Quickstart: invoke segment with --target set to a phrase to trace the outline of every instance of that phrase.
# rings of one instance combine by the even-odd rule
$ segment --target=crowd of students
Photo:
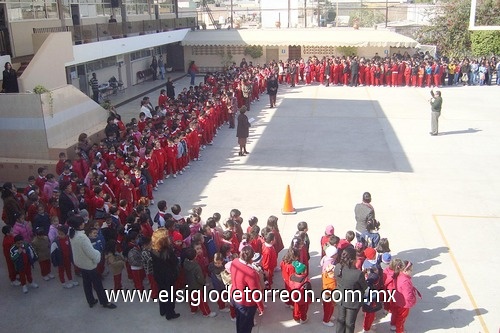
[[[122,272],[132,281],[135,289],[144,290],[145,281],[156,298],[159,289],[153,266],[155,256],[151,254],[151,242],[155,229],[167,231],[173,252],[178,259],[180,269],[175,284],[176,288],[200,289],[209,281],[213,288],[221,291],[235,280],[231,276],[231,264],[241,251],[247,254],[246,261],[258,272],[260,289],[271,289],[276,279],[275,270],[280,266],[285,287],[289,290],[304,290],[311,287],[309,279],[309,240],[307,222],[299,223],[298,230],[280,265],[278,255],[285,247],[280,235],[276,216],[270,216],[262,230],[257,224],[259,219],[251,217],[247,230],[243,233],[241,213],[236,209],[231,210],[229,219],[222,221],[218,212],[203,222],[200,207],[193,208],[189,216],[183,216],[180,205],[172,205],[169,213],[165,199],[157,202],[158,213],[152,214],[149,207],[154,204],[154,193],[166,178],[179,176],[188,169],[191,162],[199,159],[201,151],[211,144],[218,130],[227,122],[230,128],[234,127],[234,113],[243,106],[247,108],[266,91],[268,78],[277,75],[282,84],[291,79],[289,72],[282,72],[282,62],[272,62],[268,66],[258,67],[246,64],[240,67],[233,66],[225,73],[208,73],[199,85],[184,89],[175,99],[161,91],[156,108],[146,96],[142,101],[139,117],[126,124],[112,108],[105,131],[106,139],[92,144],[85,133],[80,134],[73,161],[61,152],[54,175],[42,167],[37,170],[37,175],[29,177],[27,186],[20,191],[9,181],[2,186],[4,233],[3,247],[12,286],[21,285],[24,293],[39,286],[33,279],[32,267],[38,260],[42,279],[48,281],[55,278],[50,267],[56,267],[60,283],[66,290],[79,285],[72,274],[81,274],[79,267],[73,266],[71,240],[68,236],[68,221],[74,216],[82,217],[85,222],[83,230],[102,257],[96,269],[101,278],[111,273],[115,290],[123,289]],[[363,275],[374,287],[383,285],[372,281],[376,273],[380,282],[411,272],[411,263],[390,258],[387,240],[378,238],[375,225],[368,239],[352,244],[355,234],[349,231],[344,239],[338,239],[330,225],[321,241],[323,287],[332,290],[341,285],[344,268],[363,269]],[[310,58],[302,73],[302,61],[287,66],[298,66],[296,82],[339,82],[347,76],[324,75],[319,59]],[[293,309],[293,319],[299,323],[307,322],[308,303],[288,303]],[[385,309],[392,312],[397,333],[403,333],[404,311],[387,304]],[[323,324],[331,327],[334,302],[325,302]],[[203,300],[200,305],[190,309],[194,314],[199,310],[206,318],[217,315]],[[217,305],[220,311],[230,312],[232,319],[239,318],[234,304],[229,306],[221,301]],[[324,60],[338,65],[357,62],[356,58]],[[369,330],[374,317],[368,308],[365,314],[365,330]],[[337,328],[352,325],[340,316],[337,320]],[[242,325],[239,319],[242,331],[250,329],[254,322]],[[388,265],[392,271],[381,274],[382,265]],[[171,312],[167,319],[176,319],[178,315]],[[355,249],[355,258],[353,262],[351,249]]]
[[[489,85],[493,84],[500,85],[500,61],[494,57],[475,59],[464,58],[460,61],[458,58],[450,59],[446,57],[435,59],[429,55],[417,54],[411,56],[407,53],[402,55],[397,53],[390,57],[381,58],[377,53],[373,58],[353,56],[323,57],[319,58],[315,56],[305,59],[278,62],[278,78],[280,83],[289,83],[292,87],[298,84],[311,84],[316,83],[327,86],[332,85],[356,86],[427,87],[434,87],[449,86],[461,84],[466,85]],[[497,80],[492,81],[495,75]]]

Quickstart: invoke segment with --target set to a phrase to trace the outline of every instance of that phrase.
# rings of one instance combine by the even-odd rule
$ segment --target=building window
[[[233,55],[244,54],[245,51],[245,47],[243,46],[228,46],[225,50]]]
[[[58,11],[57,0],[39,0],[29,1],[23,0],[19,2],[7,2],[10,21],[25,20],[30,20],[55,19],[59,18]],[[79,4],[79,8],[81,17],[93,17],[110,15],[111,9],[110,0],[63,0],[61,4],[63,8],[63,14],[65,18],[70,18],[70,4]]]
[[[87,63],[87,72],[94,72],[104,68],[111,67],[112,67],[116,65],[116,57],[112,56],[95,61]]]
[[[224,46],[204,45],[202,46],[193,46],[192,49],[192,55],[219,55],[225,53],[225,48]]]
[[[152,56],[152,52],[151,49],[144,49],[132,53],[130,54],[131,60],[132,61],[144,58],[150,57]]]
[[[333,55],[335,52],[335,47],[329,46],[304,46],[303,51],[304,54],[319,55]]]

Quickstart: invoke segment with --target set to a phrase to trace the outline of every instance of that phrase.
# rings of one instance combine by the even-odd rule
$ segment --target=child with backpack
[[[71,268],[72,262],[72,251],[70,242],[69,238],[67,234],[68,230],[67,226],[62,225],[58,227],[58,236],[51,245],[51,260],[54,267],[58,267],[59,278],[63,288],[69,289],[73,287],[78,285],[78,282],[73,280]],[[68,279],[67,284],[65,281],[65,272]]]
[[[289,282],[290,291],[297,290],[300,292],[301,297],[297,301],[293,301],[293,318],[297,323],[304,324],[308,321],[307,312],[308,312],[309,304],[312,301],[311,298],[306,296],[306,290],[312,289],[312,287],[308,275],[307,266],[299,261],[294,261],[292,265],[295,271],[290,277]]]
[[[122,290],[122,272],[125,265],[125,258],[121,254],[116,251],[116,240],[111,240],[106,243],[104,252],[105,256],[105,261],[113,275],[114,286],[114,290]]]
[[[23,293],[28,293],[28,287],[27,283],[29,283],[29,286],[33,288],[38,288],[38,284],[33,282],[32,273],[32,269],[34,262],[38,260],[38,256],[33,247],[29,243],[25,242],[22,235],[19,234],[14,237],[14,244],[10,250],[10,257],[14,265],[16,271],[19,275]]]
[[[48,238],[47,234],[43,228],[39,227],[35,231],[35,236],[33,240],[32,245],[39,257],[39,262],[41,273],[43,280],[48,281],[56,277],[51,274],[50,249],[50,242]]]
[[[381,288],[382,275],[380,270],[376,265],[372,265],[372,259],[367,259],[372,257],[370,254],[365,261],[366,264],[363,265],[363,270],[365,273],[365,277],[368,288],[365,291],[365,300],[362,306],[362,310],[364,314],[363,329],[363,333],[369,333],[375,317],[376,312],[382,309],[383,305],[382,301],[378,298],[378,294],[373,291],[379,291]],[[367,248],[368,250],[373,248]]]

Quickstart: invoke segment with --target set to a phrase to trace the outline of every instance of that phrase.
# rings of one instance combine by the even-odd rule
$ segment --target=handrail
[[[73,44],[78,44],[96,42],[109,39],[123,38],[133,36],[156,33],[179,29],[191,28],[193,29],[197,27],[197,21],[196,17],[185,17],[183,18],[176,18],[152,20],[133,21],[124,23],[111,23],[93,24],[62,27],[33,28],[33,34],[46,34],[56,32],[70,31],[72,35]]]

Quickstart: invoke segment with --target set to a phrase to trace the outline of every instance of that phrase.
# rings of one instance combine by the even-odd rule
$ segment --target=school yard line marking
[[[451,258],[456,270],[469,298],[474,308],[476,314],[485,333],[490,333],[483,318],[478,308],[477,304],[467,283],[456,258],[444,233],[438,221],[438,217],[446,217],[469,218],[497,218],[499,217],[476,216],[447,215],[433,215],[432,216],[436,226],[444,242],[446,247],[448,248],[448,252]]]

